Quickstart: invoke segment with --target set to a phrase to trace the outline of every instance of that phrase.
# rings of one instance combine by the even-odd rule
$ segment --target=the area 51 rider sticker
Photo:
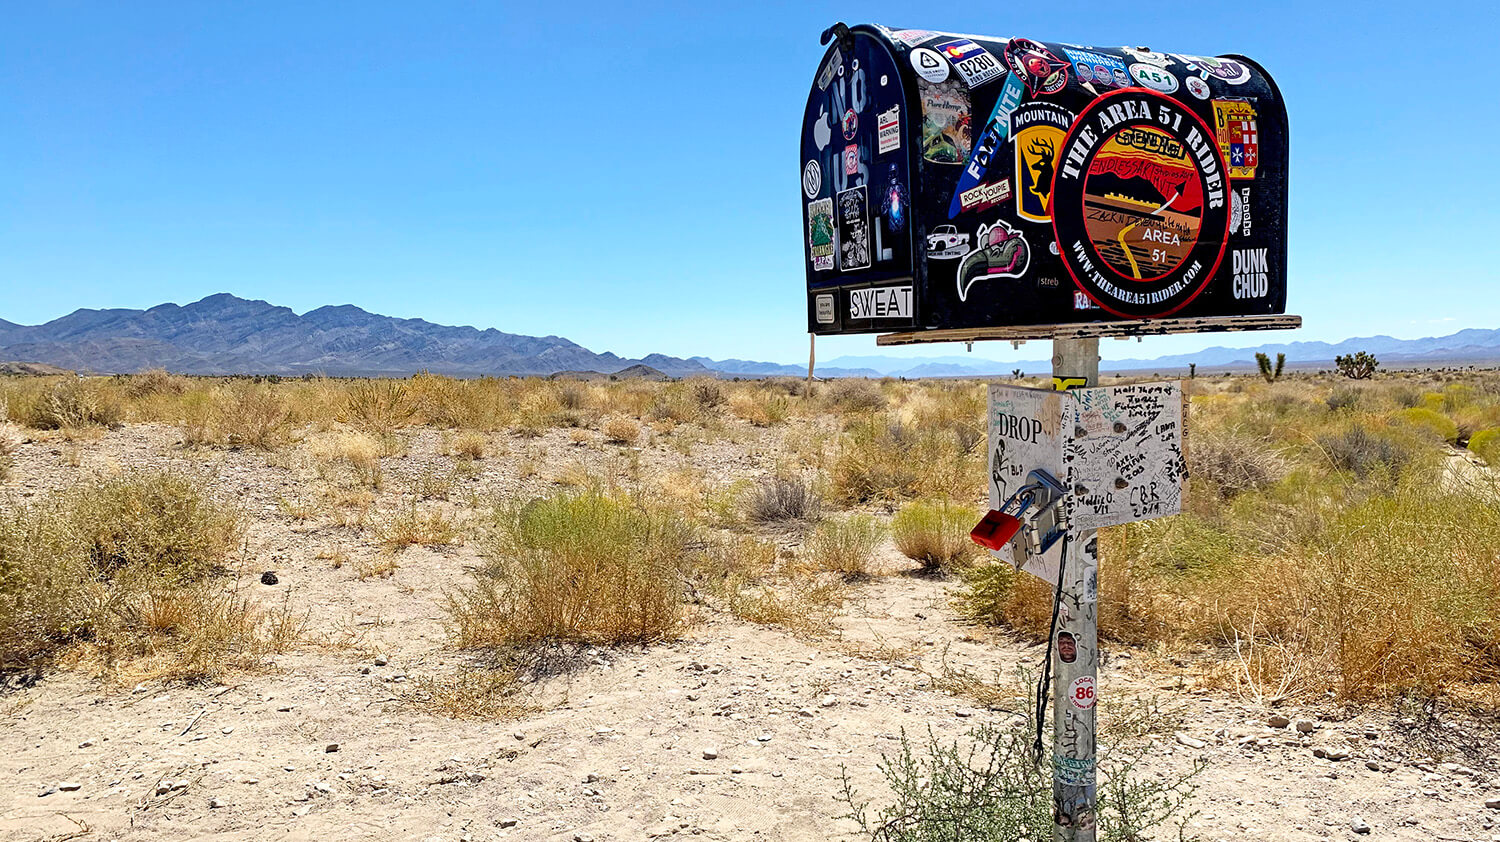
[[[1191,301],[1214,275],[1223,257],[1230,210],[1226,169],[1214,131],[1199,117],[1167,96],[1139,89],[1125,89],[1100,96],[1077,118],[1059,155],[1052,201],[1054,230],[1063,262],[1081,289],[1105,310],[1124,317],[1151,317],[1171,314]]]

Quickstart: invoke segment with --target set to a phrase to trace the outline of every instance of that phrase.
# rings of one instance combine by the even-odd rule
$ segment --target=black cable
[[[1036,721],[1036,736],[1033,748],[1037,764],[1041,763],[1044,745],[1043,736],[1043,726],[1051,681],[1051,659],[1053,643],[1055,638],[1067,561],[1068,547],[1071,540],[1071,533],[1065,533],[1062,539],[1058,574],[1044,660],[1042,676],[1037,685],[1035,717]]]

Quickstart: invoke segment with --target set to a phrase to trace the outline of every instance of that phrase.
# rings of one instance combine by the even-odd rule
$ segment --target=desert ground
[[[109,643],[95,614],[10,659],[0,697],[0,839],[9,840],[815,840],[869,837],[849,815],[845,780],[876,810],[892,798],[879,766],[909,738],[961,742],[981,724],[1014,725],[1026,704],[1013,676],[1041,659],[1033,615],[1046,610],[1045,585],[1009,583],[998,604],[974,611],[977,560],[965,551],[913,560],[890,524],[913,500],[945,498],[977,520],[983,491],[982,383],[821,385],[809,396],[796,384],[517,383],[506,414],[484,423],[431,410],[429,381],[362,398],[338,384],[209,382],[160,376],[150,389],[119,379],[91,399],[120,402],[97,424],[86,410],[50,423],[36,409],[70,381],[8,378],[3,506],[36,519],[102,482],[162,473],[189,478],[206,500],[237,514],[235,539],[199,586],[230,597],[249,635],[195,652],[194,620],[139,620],[161,591],[130,605],[129,644]],[[1332,460],[1312,483],[1298,461],[1316,425],[1356,424],[1424,449],[1445,516],[1476,524],[1495,485],[1477,433],[1500,425],[1494,374],[1344,383],[1333,377],[1267,384],[1247,377],[1195,381],[1189,435],[1245,436],[1279,455],[1271,468],[1201,462],[1239,449],[1204,447],[1195,458],[1193,521],[1121,531],[1102,550],[1100,595],[1130,609],[1104,623],[1100,711],[1143,780],[1170,780],[1200,765],[1182,832],[1202,840],[1500,840],[1500,728],[1493,713],[1500,546],[1488,521],[1463,540],[1436,534],[1409,551],[1453,561],[1422,573],[1427,581],[1474,581],[1475,613],[1454,619],[1454,661],[1399,649],[1411,629],[1368,621],[1396,640],[1367,664],[1347,640],[1330,650],[1323,627],[1276,621],[1274,605],[1239,611],[1233,590],[1193,560],[1232,554],[1234,582],[1288,582],[1293,547],[1331,547],[1308,530],[1245,551],[1181,526],[1201,522],[1228,534],[1253,500],[1286,508],[1336,479],[1342,489],[1320,518],[1407,498],[1403,479],[1422,458],[1383,473]],[[485,537],[509,505],[592,492],[658,508],[696,529],[685,551],[719,559],[712,572],[686,575],[660,633],[620,635],[605,630],[519,635],[506,615],[477,624],[463,597],[504,546]],[[881,484],[871,461],[848,463],[880,428],[912,447],[895,464],[923,461],[921,474]],[[937,426],[980,430],[944,451],[902,439],[888,425]],[[853,561],[822,544],[829,522],[879,527]],[[1406,657],[1435,665],[1412,683],[1381,667]],[[1397,545],[1406,509],[1385,532],[1371,525],[1368,546]],[[1432,434],[1416,407],[1456,420],[1462,432]],[[615,551],[611,533],[578,539],[606,560]],[[1131,567],[1129,602],[1108,578]],[[809,497],[766,513],[775,494]],[[1351,411],[1338,390],[1368,390]],[[100,574],[86,583],[98,595],[115,587]],[[1148,838],[1177,838],[1169,825]]]

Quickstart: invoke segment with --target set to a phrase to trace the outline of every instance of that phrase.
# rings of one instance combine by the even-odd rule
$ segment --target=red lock
[[[1002,550],[1018,532],[1023,523],[1017,517],[998,510],[990,510],[970,532],[970,536],[977,544],[994,551]]]

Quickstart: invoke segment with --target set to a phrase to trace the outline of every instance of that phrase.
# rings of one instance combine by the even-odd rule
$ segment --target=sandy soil
[[[81,839],[140,840],[631,840],[680,837],[713,840],[826,840],[853,832],[836,797],[845,771],[861,793],[883,795],[877,764],[904,732],[958,737],[981,721],[1014,716],[941,689],[944,666],[988,679],[1040,658],[1040,650],[956,621],[943,581],[897,573],[858,587],[828,636],[810,641],[704,609],[684,640],[645,648],[582,651],[534,690],[540,709],[510,721],[460,721],[424,714],[406,700],[418,678],[450,676],[465,660],[446,643],[441,598],[480,560],[471,546],[406,550],[391,578],[358,579],[355,569],[382,552],[370,533],[292,516],[281,501],[312,493],[309,472],[296,454],[186,450],[173,428],[137,424],[80,444],[47,439],[21,443],[6,496],[21,498],[68,485],[87,472],[170,465],[206,472],[217,490],[239,499],[255,519],[239,585],[269,603],[285,599],[309,617],[308,640],[265,672],[240,676],[221,686],[112,686],[69,672],[5,689],[0,705],[0,840]],[[1166,705],[1144,767],[1148,773],[1180,771],[1199,756],[1207,760],[1191,828],[1206,840],[1499,840],[1500,768],[1493,728],[1442,714],[1404,719],[1390,710],[1265,709],[1237,696],[1197,689],[1141,652],[1106,651],[1100,702],[1153,695]],[[494,436],[506,448],[448,494],[454,508],[469,494],[540,494],[573,462],[592,471],[616,470],[623,450],[597,442],[576,447],[561,430],[534,441]],[[691,468],[716,483],[770,472],[782,456],[780,433],[742,428],[731,441],[638,450],[644,476]],[[407,454],[384,460],[388,490],[433,469],[452,469],[438,431],[411,433]],[[1272,712],[1306,722],[1312,733],[1266,724]],[[339,569],[315,556],[335,549],[350,557]],[[278,585],[259,584],[262,570],[276,570]],[[1363,837],[1350,828],[1357,818],[1373,830]],[[889,547],[884,559],[894,570],[903,564]]]

